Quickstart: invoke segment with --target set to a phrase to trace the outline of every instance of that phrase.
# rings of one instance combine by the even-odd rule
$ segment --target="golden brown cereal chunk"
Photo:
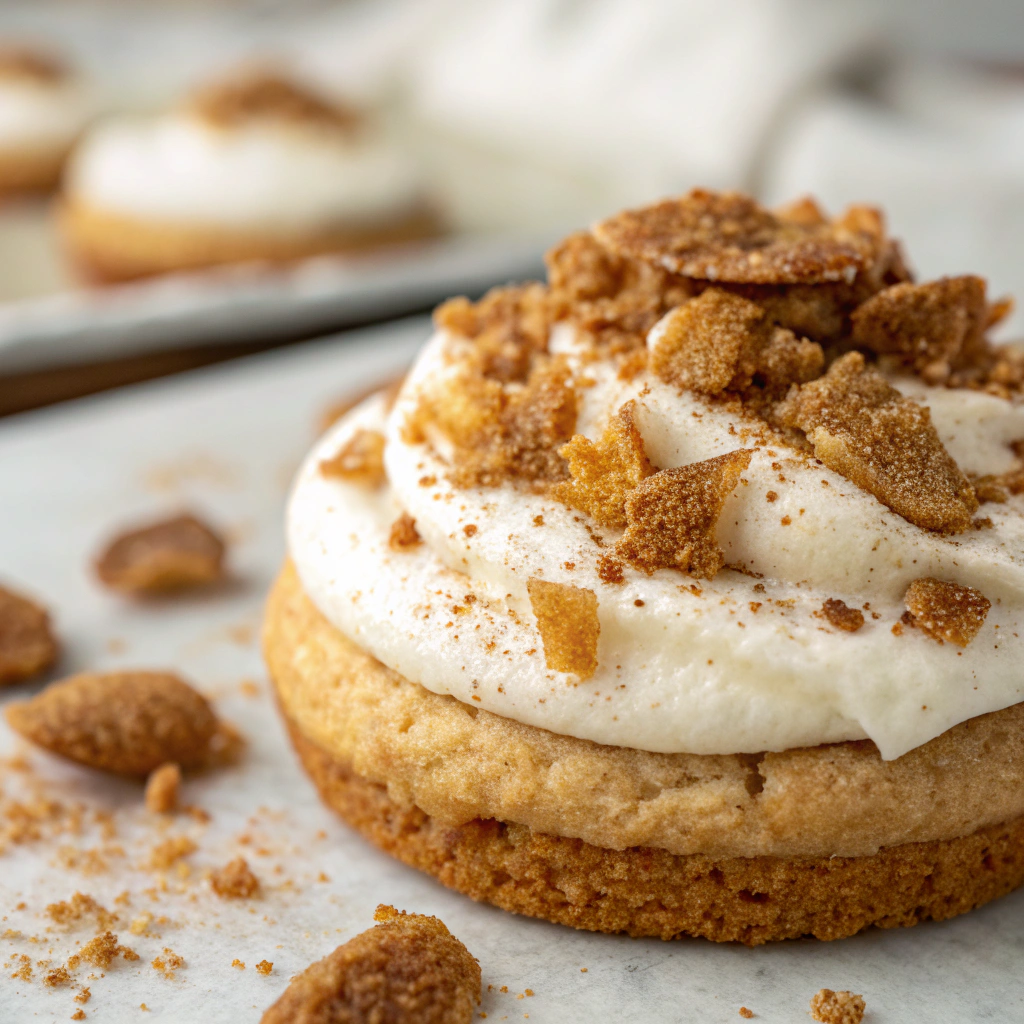
[[[94,917],[99,928],[106,929],[117,922],[117,915],[108,911],[91,896],[77,891],[69,900],[49,904],[46,908],[47,915],[57,924],[65,926],[74,925],[84,917]]]
[[[804,216],[788,220],[763,208],[748,196],[732,192],[716,193],[697,188],[684,196],[619,214],[598,224],[593,231],[598,240],[617,254],[648,261],[682,276],[722,282],[773,284],[814,284],[853,280],[858,273],[869,268],[876,259],[881,240],[878,227],[855,214],[830,223],[809,223]]]
[[[335,455],[320,462],[319,471],[323,476],[338,478],[373,489],[382,486],[386,480],[383,458],[385,438],[380,432],[361,428],[356,430]]]
[[[854,632],[860,629],[864,623],[864,616],[861,610],[848,607],[841,599],[829,598],[823,604],[821,613],[834,628],[849,632]]]
[[[250,868],[244,857],[237,857],[213,873],[211,880],[211,885],[215,893],[224,898],[242,899],[252,897],[258,893],[260,886],[259,881]]]
[[[73,979],[65,966],[62,965],[49,971],[44,977],[44,984],[49,987],[58,987],[73,984]]]
[[[990,601],[974,588],[927,577],[912,581],[903,599],[912,619],[912,623],[928,635],[940,641],[948,641],[960,647],[966,647],[980,630],[991,606]]]
[[[738,484],[740,475],[748,466],[752,452],[748,450],[737,450],[721,456],[684,466],[659,472],[643,481],[628,497],[626,503],[627,528],[617,547],[617,554],[637,568],[649,573],[660,568],[675,568],[689,575],[712,579],[723,566],[724,556],[715,539],[715,528],[725,500]]]
[[[97,559],[95,567],[99,580],[113,589],[131,594],[165,593],[215,583],[222,579],[225,544],[221,537],[196,517],[186,514],[124,533],[113,540]]]
[[[83,673],[49,686],[31,700],[9,705],[6,713],[9,724],[25,738],[50,751],[93,768],[121,774],[143,777],[169,761],[187,768],[199,767],[206,761],[209,744],[218,722],[207,700],[174,674],[141,671],[106,673]]]
[[[822,1024],[862,1024],[865,1010],[865,1003],[862,997],[847,991],[836,992],[829,989],[822,989],[810,1000],[811,1017]]]
[[[53,635],[46,610],[32,601],[0,586],[0,685],[16,682],[33,677],[53,664],[58,654],[58,645]]]
[[[569,464],[570,480],[556,484],[552,492],[557,499],[592,516],[599,524],[609,527],[624,527],[626,522],[624,507],[627,494],[654,471],[646,455],[643,439],[635,424],[635,402],[630,401],[613,416],[600,441],[595,443],[581,435],[576,435],[559,451]]]
[[[267,69],[250,69],[199,89],[192,96],[189,105],[191,110],[219,128],[237,126],[253,120],[271,120],[321,125],[325,127],[350,131],[359,125],[361,118],[354,110],[320,96],[290,79]]]
[[[857,308],[851,316],[854,344],[880,354],[899,356],[904,363],[938,382],[948,376],[951,367],[962,354],[971,354],[979,349],[987,323],[986,281],[974,275],[941,279],[923,284],[900,283],[879,292]]]
[[[273,963],[264,959],[255,964],[255,970],[260,974],[264,976],[268,976],[272,973]]]
[[[83,962],[99,968],[109,968],[113,962],[118,956],[122,956],[126,961],[138,961],[139,955],[128,947],[118,944],[118,936],[108,930],[96,936],[68,959],[67,965],[70,970],[77,970]]]
[[[147,780],[145,791],[145,804],[148,811],[159,814],[171,814],[178,808],[179,791],[182,777],[180,767],[174,763],[166,763],[154,770]]]
[[[389,537],[389,546],[394,550],[406,550],[416,547],[422,543],[422,539],[416,529],[415,519],[403,511],[397,519],[392,524]]]
[[[593,590],[531,578],[527,584],[531,604],[542,640],[546,665],[550,670],[573,673],[583,679],[591,678],[597,667],[597,649],[600,630],[597,599]]]
[[[354,937],[294,978],[282,996],[263,1015],[261,1024],[362,1024],[409,1021],[418,1024],[469,1024],[480,997],[481,971],[475,959],[437,918],[396,912],[394,908],[381,905],[375,915],[378,925]]]
[[[803,430],[821,462],[873,495],[893,511],[915,525],[945,534],[959,533],[969,528],[978,504],[973,489],[938,437],[927,409],[902,396],[876,371],[866,367],[862,354],[853,351],[836,360],[824,377],[798,388],[776,410],[781,424]]]

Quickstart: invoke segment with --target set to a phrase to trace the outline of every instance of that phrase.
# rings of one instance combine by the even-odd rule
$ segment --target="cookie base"
[[[288,723],[293,745],[325,803],[381,850],[479,902],[487,902],[505,910],[586,930],[670,939],[688,935],[755,946],[775,940],[812,936],[825,941],[849,936],[872,925],[887,928],[911,926],[928,919],[941,920],[959,915],[1008,893],[1024,883],[1024,818],[955,839],[889,847],[872,856],[845,858],[712,858],[701,855],[679,856],[651,848],[608,850],[577,840],[536,833],[524,826],[479,819],[457,827],[442,824],[414,806],[404,807],[389,799],[386,788],[360,777]]]

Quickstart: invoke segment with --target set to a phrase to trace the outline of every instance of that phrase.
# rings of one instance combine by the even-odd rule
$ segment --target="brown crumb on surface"
[[[135,951],[118,943],[118,936],[107,930],[93,938],[75,954],[68,958],[67,964],[68,970],[76,970],[84,963],[101,968],[109,968],[119,955],[127,961],[136,961],[140,958]]]
[[[934,639],[950,642],[960,647],[966,647],[980,630],[991,607],[991,602],[974,588],[926,577],[912,581],[903,598],[910,617],[907,624],[915,626]]]
[[[95,569],[100,580],[113,589],[132,595],[167,593],[218,583],[224,578],[224,558],[226,546],[221,536],[195,516],[185,514],[123,533],[111,541],[96,560]]]
[[[597,563],[597,568],[598,574],[602,582],[612,585],[622,584],[624,581],[624,567],[622,563],[608,555],[603,554],[598,556]]]
[[[861,1024],[865,1011],[865,1003],[863,997],[847,991],[836,992],[829,989],[822,989],[811,999],[810,1006],[811,1017],[822,1024]]]
[[[49,971],[44,976],[44,984],[49,987],[58,987],[67,985],[71,985],[73,980],[66,967],[62,965]]]
[[[355,431],[333,457],[320,461],[319,470],[323,476],[338,478],[373,489],[379,488],[387,481],[383,460],[385,441],[384,435],[377,431],[359,428]]]
[[[415,519],[404,510],[392,524],[389,537],[389,545],[391,549],[399,551],[407,550],[417,547],[423,542],[416,528]]]
[[[928,409],[904,397],[875,370],[866,366],[862,354],[851,351],[834,362],[825,376],[796,390],[776,409],[782,425],[802,429],[813,446],[816,457],[914,525],[946,534],[959,533],[969,528],[978,504],[970,483],[946,451],[932,423]]]
[[[240,856],[234,859],[213,873],[211,877],[211,885],[215,893],[221,897],[239,899],[252,897],[259,892],[260,882],[250,869],[246,859]]]
[[[236,958],[232,960],[231,966],[237,969],[244,970],[246,966],[244,962]]]
[[[258,962],[255,966],[255,969],[260,975],[267,976],[271,974],[273,969],[273,963],[264,959]]]
[[[861,610],[848,607],[842,599],[830,598],[824,602],[821,610],[822,614],[833,627],[848,632],[857,632],[864,624],[864,616]]]
[[[55,662],[59,651],[58,644],[52,632],[48,614],[43,607],[28,599],[0,586],[0,685],[23,681],[41,673]]]
[[[174,763],[166,763],[150,773],[145,790],[145,806],[149,812],[159,814],[170,814],[177,810],[182,775],[179,766]]]
[[[598,224],[593,231],[599,241],[619,255],[644,260],[686,277],[726,282],[775,285],[850,282],[860,271],[867,270],[878,257],[881,230],[862,208],[853,208],[846,216],[835,221],[810,222],[805,218],[790,219],[762,208],[750,197],[734,192],[716,193],[696,188],[685,196],[621,213]]]
[[[593,590],[543,580],[531,577],[527,584],[531,605],[541,637],[547,667],[554,671],[574,673],[582,679],[590,678],[597,669],[597,651],[600,628],[597,599]]]
[[[73,1020],[78,1021],[86,1019],[87,1015],[86,1015],[85,1011],[80,1008],[71,1015],[70,1019]]]
[[[752,1019],[755,1015],[751,1010],[744,1006],[741,1006],[739,1010],[739,1016],[740,1016],[746,1019]]]
[[[559,452],[568,462],[570,479],[555,485],[552,491],[554,497],[572,507],[587,513],[601,525],[608,527],[622,527],[626,525],[625,503],[628,493],[654,471],[647,457],[642,437],[635,423],[635,402],[628,402],[613,416],[601,439],[596,444],[582,435],[575,435]]]
[[[642,482],[629,496],[626,503],[627,528],[616,549],[616,553],[637,568],[649,573],[661,568],[675,568],[691,576],[712,579],[723,566],[724,556],[715,539],[715,528],[725,500],[738,484],[740,475],[748,466],[752,452],[748,450],[737,450],[708,460],[660,472]]]
[[[392,907],[380,906],[374,918],[381,923],[355,937],[295,977],[280,998],[263,1015],[261,1024],[332,1024],[339,1021],[414,1020],[419,1024],[469,1024],[481,993],[480,967],[470,953],[437,918],[396,912]]]
[[[200,767],[208,758],[208,746],[219,724],[207,700],[176,675],[158,672],[132,671],[105,673],[83,673],[53,684],[29,701],[10,704],[6,712],[8,723],[25,738],[45,749],[93,768],[124,775],[145,776],[165,763],[174,762],[186,768]]]
[[[198,848],[195,842],[187,836],[173,836],[159,843],[152,848],[149,855],[148,866],[153,870],[166,871],[188,856],[195,852]]]
[[[105,930],[117,922],[117,915],[108,911],[90,895],[76,892],[70,899],[49,904],[46,908],[46,914],[54,923],[64,926],[71,926],[86,918],[94,919],[97,926]]]
[[[84,1004],[88,1003],[91,997],[91,989],[87,986],[83,986],[79,992],[74,997],[74,1001],[80,1004]]]
[[[154,958],[151,962],[151,967],[160,973],[166,978],[173,979],[176,971],[182,968],[186,965],[184,958],[170,949],[165,947],[161,956]]]

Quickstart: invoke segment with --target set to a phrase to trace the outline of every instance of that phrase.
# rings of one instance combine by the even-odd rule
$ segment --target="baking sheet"
[[[141,789],[30,751],[33,776],[4,765],[1,783],[7,800],[31,778],[66,805],[79,801],[89,810],[80,833],[13,846],[0,856],[0,952],[9,968],[0,973],[0,1021],[67,1021],[77,1009],[72,988],[47,988],[36,965],[31,983],[12,978],[14,953],[58,963],[96,928],[62,931],[45,916],[45,905],[80,890],[119,913],[118,934],[142,959],[91,972],[88,1021],[255,1022],[296,972],[370,924],[377,903],[439,915],[481,961],[486,991],[481,1009],[490,1021],[732,1022],[745,1005],[764,1023],[806,1021],[809,999],[821,986],[863,993],[870,1024],[1024,1021],[1024,891],[957,920],[905,930],[873,931],[838,943],[794,942],[755,949],[690,940],[668,943],[582,933],[479,906],[379,854],[325,811],[297,766],[272,705],[257,646],[261,604],[283,555],[281,517],[288,480],[313,438],[317,413],[334,400],[389,375],[407,360],[429,330],[425,319],[418,319],[310,344],[0,422],[0,581],[35,593],[52,608],[67,650],[58,674],[89,668],[172,666],[196,683],[249,738],[248,755],[239,767],[186,781],[184,798],[212,816],[207,826],[181,815],[164,829],[141,809]],[[125,521],[189,505],[230,531],[234,582],[206,598],[131,605],[97,588],[87,566],[102,537]],[[203,874],[242,853],[264,885],[259,900],[231,902],[213,896]],[[178,833],[196,838],[187,878],[146,868],[151,846]],[[167,947],[187,964],[168,979],[149,964]],[[112,812],[117,835],[107,837],[90,815],[96,810]],[[19,747],[5,726],[0,726],[0,756],[10,758]],[[145,934],[131,935],[130,923],[148,913],[155,917]],[[255,973],[255,962],[266,959],[275,965],[269,977]],[[38,689],[25,686],[3,693],[5,702]]]

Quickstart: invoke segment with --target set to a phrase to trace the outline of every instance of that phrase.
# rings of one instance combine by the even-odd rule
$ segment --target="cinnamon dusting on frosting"
[[[551,670],[577,674],[582,679],[591,678],[597,667],[597,648],[600,629],[597,598],[593,590],[532,578],[527,583],[531,605],[542,640],[546,665]]]
[[[906,624],[915,626],[934,639],[949,642],[965,648],[980,630],[991,607],[991,602],[974,588],[928,577],[914,580],[907,589],[904,601],[910,616],[903,616]]]

